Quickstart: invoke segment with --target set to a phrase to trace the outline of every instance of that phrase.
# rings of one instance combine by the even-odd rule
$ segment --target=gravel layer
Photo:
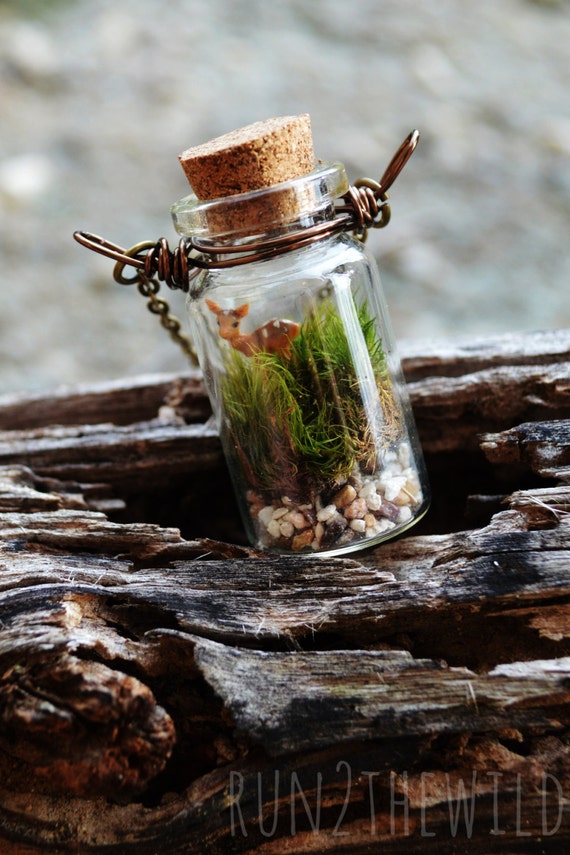
[[[174,0],[161,4],[143,0],[87,0],[44,3],[0,3],[0,220],[2,263],[0,330],[0,392],[17,391],[153,371],[178,370],[187,364],[135,292],[112,283],[112,263],[76,245],[72,230],[87,229],[125,246],[163,235],[176,242],[168,209],[188,188],[176,156],[185,149],[240,126],[272,116],[310,112],[318,157],[344,161],[352,181],[363,175],[379,177],[393,151],[414,126],[422,133],[419,149],[391,191],[392,223],[370,237],[370,247],[379,260],[397,337],[427,337],[570,326],[568,231],[570,201],[569,16],[567,2],[424,0],[364,0],[356,4],[340,0]],[[176,314],[183,315],[183,296],[171,294]]]

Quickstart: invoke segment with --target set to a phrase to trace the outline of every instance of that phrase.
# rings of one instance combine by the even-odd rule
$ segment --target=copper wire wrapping
[[[383,228],[391,219],[387,192],[415,149],[420,133],[415,129],[405,139],[393,157],[379,182],[364,177],[353,184],[342,198],[343,204],[336,206],[334,219],[303,228],[283,236],[255,241],[243,246],[216,245],[196,237],[182,238],[175,250],[171,250],[166,238],[142,242],[126,250],[99,236],[83,231],[75,231],[74,237],[80,244],[116,260],[114,278],[121,284],[136,284],[144,277],[149,280],[156,278],[171,288],[188,291],[190,279],[202,269],[230,267],[264,259],[307,245],[341,231],[352,231],[356,238],[363,241],[369,228]],[[127,265],[138,269],[133,276],[125,276],[124,270]]]
[[[351,186],[343,199],[345,204],[337,208],[337,215],[333,220],[324,222],[275,238],[265,239],[249,243],[246,250],[241,246],[216,245],[194,237],[181,239],[175,249],[171,250],[167,238],[161,238],[157,242],[149,241],[141,242],[126,250],[96,235],[81,231],[74,232],[75,239],[83,245],[115,260],[114,279],[121,284],[137,284],[139,273],[126,277],[124,270],[126,266],[135,267],[149,278],[156,277],[171,288],[188,291],[189,279],[201,269],[230,267],[249,263],[271,257],[307,245],[341,231],[353,231],[358,239],[364,240],[369,227],[384,227],[390,219],[390,210],[384,193],[379,201],[371,187],[372,179],[362,179],[359,186]]]

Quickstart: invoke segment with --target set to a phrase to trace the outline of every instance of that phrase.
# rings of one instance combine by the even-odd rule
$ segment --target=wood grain
[[[0,401],[0,840],[3,853],[260,853],[565,852],[570,844],[569,670],[570,656],[569,332],[556,332],[410,349],[404,361],[434,490],[434,509],[422,530],[349,558],[268,557],[241,542],[225,468],[199,376],[149,378]],[[478,517],[470,526],[463,510]]]

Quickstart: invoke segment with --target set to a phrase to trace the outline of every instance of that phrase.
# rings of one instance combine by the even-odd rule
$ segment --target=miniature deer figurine
[[[229,342],[232,347],[249,356],[261,351],[276,354],[287,359],[291,357],[291,342],[297,335],[300,329],[300,325],[289,320],[273,319],[248,334],[240,333],[241,320],[248,314],[249,304],[243,304],[235,309],[224,310],[214,301],[206,298],[206,303],[209,309],[216,315],[220,336]]]

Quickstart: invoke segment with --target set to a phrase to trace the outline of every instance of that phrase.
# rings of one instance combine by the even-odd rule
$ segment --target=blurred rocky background
[[[413,127],[423,134],[417,151],[391,191],[392,221],[385,231],[372,233],[369,244],[379,263],[397,337],[427,338],[570,326],[568,232],[570,203],[569,6],[565,0],[482,0],[472,3],[443,0],[93,0],[0,0],[0,392],[28,391],[131,374],[186,369],[185,361],[134,289],[113,283],[112,262],[78,246],[71,237],[74,229],[88,229],[124,246],[163,235],[176,242],[169,214],[170,204],[189,191],[176,156],[185,148],[245,124],[274,115],[310,112],[318,157],[344,161],[351,180],[367,174],[378,179],[393,152]],[[166,290],[177,315],[184,316],[183,295]]]

